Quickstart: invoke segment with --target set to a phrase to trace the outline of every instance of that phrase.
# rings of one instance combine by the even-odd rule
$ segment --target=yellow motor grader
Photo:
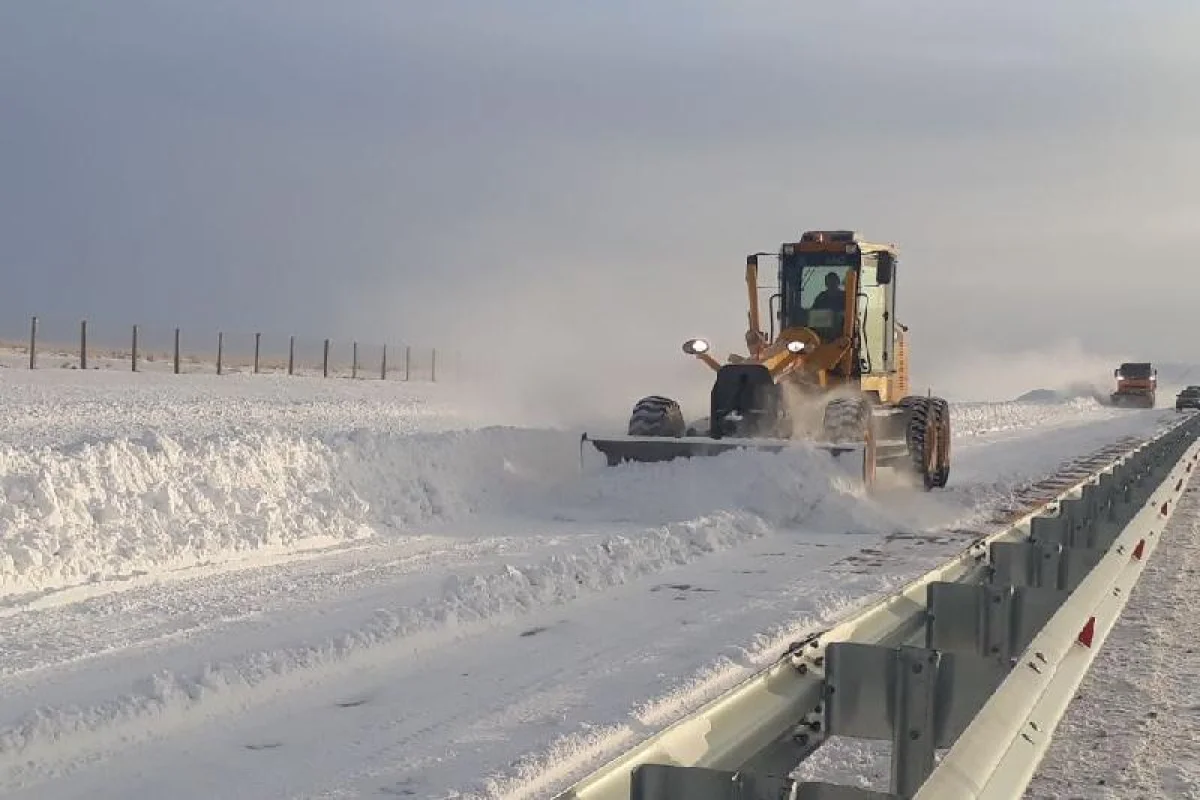
[[[778,253],[778,288],[768,301],[770,331],[762,331],[759,297],[759,258],[776,254],[758,253],[747,256],[745,277],[749,298],[748,356],[730,355],[725,364],[714,357],[706,339],[689,339],[682,349],[715,370],[708,416],[688,424],[677,401],[657,394],[641,398],[633,407],[626,436],[594,439],[583,433],[582,442],[590,442],[614,466],[627,461],[650,462],[721,453],[740,448],[779,451],[805,441],[837,455],[861,452],[864,483],[873,485],[878,465],[915,474],[927,490],[945,486],[949,478],[951,429],[948,403],[942,398],[909,394],[906,329],[895,316],[897,248],[863,241],[852,231],[805,231],[797,242],[783,244]]]

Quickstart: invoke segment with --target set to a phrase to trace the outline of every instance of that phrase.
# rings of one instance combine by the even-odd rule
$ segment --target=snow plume
[[[1072,397],[1104,397],[1111,391],[1113,371],[1122,361],[1147,359],[1112,353],[1099,353],[1091,350],[1078,340],[1070,339],[1038,349],[1009,352],[980,350],[972,353],[971,357],[927,370],[933,392],[953,400],[972,401],[999,401],[1013,399],[1031,390],[1047,389]]]

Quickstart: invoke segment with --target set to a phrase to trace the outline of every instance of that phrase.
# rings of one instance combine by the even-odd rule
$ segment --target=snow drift
[[[422,527],[486,515],[581,523],[632,523],[644,527],[693,522],[717,515],[738,519],[738,529],[787,525],[811,518],[826,505],[852,493],[853,479],[831,466],[830,456],[805,449],[774,457],[756,453],[732,453],[719,458],[609,470],[589,464],[581,474],[576,433],[497,427],[477,430],[400,434],[365,428],[343,433],[295,432],[282,428],[194,436],[157,433],[38,448],[0,446],[0,596],[57,588],[210,562],[268,548],[288,551],[412,532]],[[1073,417],[1093,418],[1104,410],[1082,399],[1060,404],[974,404],[954,407],[954,424],[958,437],[1066,421]],[[838,519],[869,527],[883,524],[883,515],[869,504],[842,502]]]

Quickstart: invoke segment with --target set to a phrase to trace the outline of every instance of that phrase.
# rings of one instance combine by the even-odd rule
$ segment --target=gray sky
[[[1190,358],[1200,277],[1200,160],[1194,144],[1200,131],[1200,8],[1183,0],[1066,0],[1057,3],[724,1],[451,3],[180,0],[5,0],[0,6],[0,319],[0,330],[20,330],[27,315],[356,337],[468,345],[524,386],[623,406],[641,392],[706,389],[708,375],[679,352],[680,341],[698,333],[737,349],[744,329],[743,257],[819,227],[851,228],[901,246],[900,300],[913,337],[915,380],[956,396],[1017,392],[1061,378],[1106,377],[1119,357]]]

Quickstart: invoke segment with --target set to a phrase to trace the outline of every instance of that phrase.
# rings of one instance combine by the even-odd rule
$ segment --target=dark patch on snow
[[[690,584],[680,583],[682,584],[660,584],[651,588],[650,591],[655,592],[665,589],[669,589],[681,592],[716,592],[720,590],[694,586]]]
[[[254,751],[271,749],[275,749],[281,747],[283,743],[278,741],[268,742],[250,744],[246,744],[244,748]]]
[[[536,626],[520,632],[520,637],[531,637],[546,631],[549,629],[544,626]]]

